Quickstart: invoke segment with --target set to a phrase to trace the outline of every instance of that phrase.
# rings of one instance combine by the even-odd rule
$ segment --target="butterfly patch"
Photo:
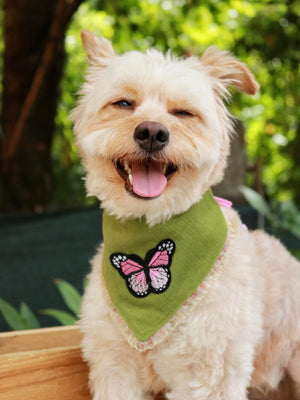
[[[144,297],[152,293],[160,294],[166,291],[170,285],[171,279],[170,267],[172,262],[172,258],[175,251],[175,243],[172,239],[167,239],[162,241],[154,248],[147,252],[145,260],[135,254],[114,253],[109,257],[112,264],[118,271],[125,280],[130,293],[139,298]]]

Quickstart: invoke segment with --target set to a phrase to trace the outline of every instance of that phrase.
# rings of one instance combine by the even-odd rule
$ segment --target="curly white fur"
[[[83,41],[90,63],[87,80],[82,89],[80,102],[72,114],[78,146],[87,172],[87,191],[98,197],[106,211],[122,219],[145,216],[149,225],[154,225],[186,210],[199,199],[208,188],[221,180],[228,156],[231,127],[230,117],[221,100],[228,94],[228,85],[233,85],[249,94],[255,94],[258,85],[246,66],[227,53],[210,48],[201,59],[195,58],[180,60],[151,51],[145,54],[133,52],[117,57],[109,41],[98,39],[88,31],[83,31]],[[84,357],[90,365],[90,385],[94,400],[147,400],[162,391],[169,400],[226,400],[267,399],[269,393],[276,389],[286,373],[290,375],[295,385],[300,386],[300,265],[277,240],[260,231],[250,232],[244,229],[237,214],[233,210],[223,209],[225,216],[237,233],[231,257],[224,270],[189,316],[161,344],[141,353],[130,346],[110,317],[101,283],[102,246],[92,262],[92,270],[82,304],[81,328],[84,335],[82,346]],[[117,173],[112,161],[118,158],[137,157],[138,150],[132,138],[133,130],[140,122],[153,120],[164,124],[169,130],[171,139],[163,154],[164,159],[177,165],[178,169],[159,198],[148,201],[130,196],[124,188],[124,181]],[[116,110],[111,104],[123,98],[134,100],[134,111]],[[193,118],[179,118],[172,110],[183,108],[191,111]],[[280,399],[290,398],[282,392]]]

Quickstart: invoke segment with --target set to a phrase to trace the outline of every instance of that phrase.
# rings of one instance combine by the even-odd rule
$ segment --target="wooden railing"
[[[34,330],[0,333],[0,400],[91,400],[88,388],[88,372],[86,363],[81,359],[80,340],[80,334],[77,327],[59,327],[55,328],[46,328]]]

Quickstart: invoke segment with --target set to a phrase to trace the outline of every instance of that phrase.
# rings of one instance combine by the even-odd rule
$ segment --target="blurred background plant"
[[[245,198],[252,208],[253,207],[258,213],[258,226],[261,230],[265,228],[268,230],[274,235],[283,240],[288,234],[300,240],[300,211],[293,200],[288,200],[280,203],[277,199],[272,199],[268,202],[258,193],[249,187],[243,186],[240,189]],[[300,260],[300,249],[291,249],[292,253]],[[265,221],[266,219],[267,226],[265,226]]]
[[[40,314],[47,315],[53,318],[62,325],[72,325],[76,323],[80,312],[81,296],[77,290],[67,281],[57,279],[55,282],[57,288],[64,301],[65,305],[69,308],[69,311],[54,309],[49,309],[41,310]],[[41,324],[38,319],[38,318],[26,303],[22,302],[19,311],[9,303],[3,299],[0,298],[0,312],[9,326],[13,330],[23,330],[40,328]]]

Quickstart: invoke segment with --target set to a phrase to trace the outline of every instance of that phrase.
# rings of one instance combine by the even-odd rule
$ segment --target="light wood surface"
[[[86,363],[81,359],[80,340],[80,334],[77,327],[59,327],[25,331],[21,331],[5,333],[0,333],[0,400],[91,400],[88,388],[88,371]]]

